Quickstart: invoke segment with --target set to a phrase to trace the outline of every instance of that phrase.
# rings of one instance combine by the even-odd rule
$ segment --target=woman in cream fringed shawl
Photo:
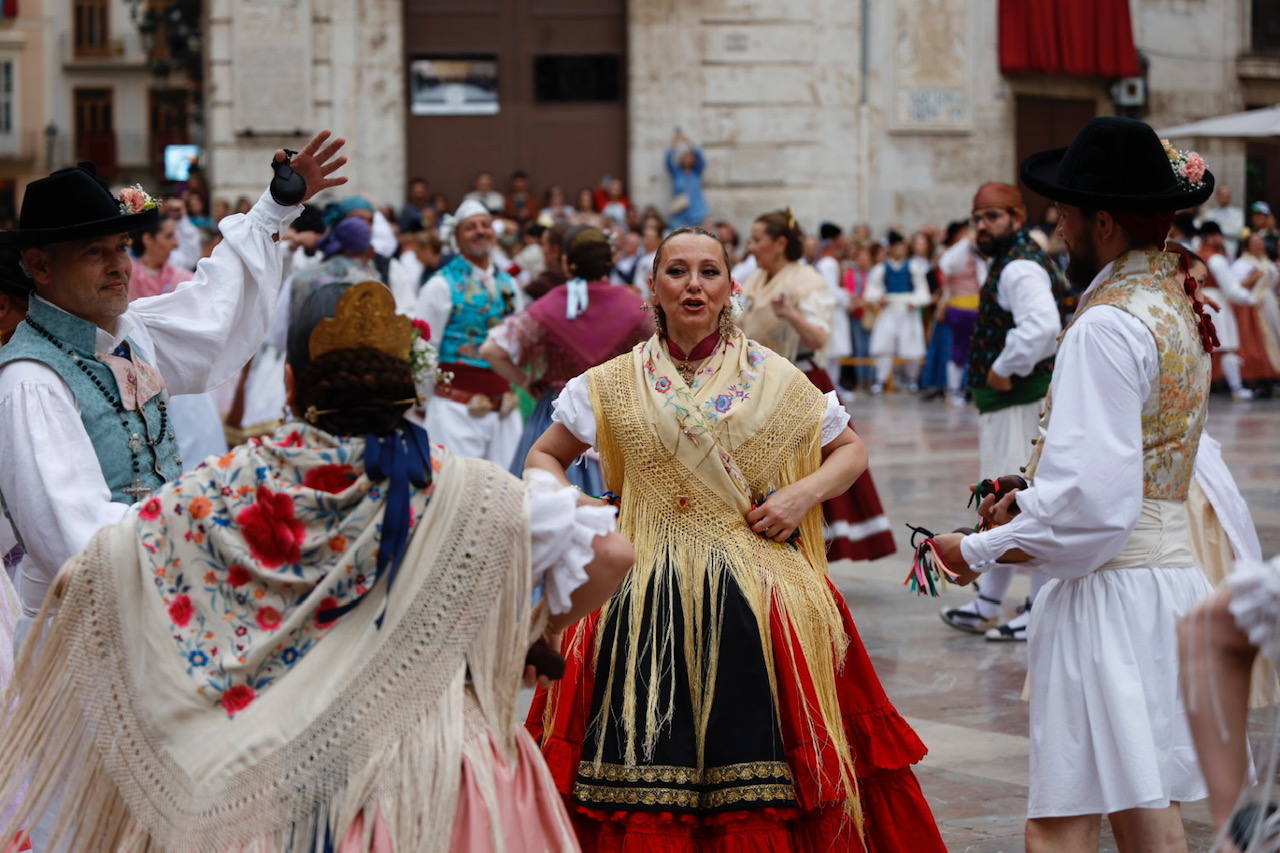
[[[287,373],[291,405],[306,418],[203,464],[140,503],[64,567],[45,607],[46,635],[25,644],[5,707],[16,706],[0,736],[0,803],[10,802],[24,781],[28,789],[0,839],[23,827],[48,829],[36,849],[86,851],[520,851],[577,850],[569,823],[534,744],[516,724],[516,698],[530,644],[548,624],[557,630],[605,600],[631,564],[631,547],[614,531],[613,510],[582,505],[578,493],[547,480],[524,483],[485,461],[451,456],[401,416],[416,399],[410,353],[422,354],[408,318],[396,316],[392,294],[378,282],[326,285],[310,297],[291,326]]]
[[[731,320],[729,264],[719,241],[703,228],[673,231],[656,251],[651,290],[658,334],[629,352],[569,381],[557,402],[554,422],[530,452],[527,465],[563,480],[565,468],[591,445],[599,451],[607,487],[617,494],[620,530],[634,543],[637,563],[610,602],[564,635],[567,676],[535,697],[528,725],[539,740],[559,790],[568,798],[583,849],[605,853],[643,848],[663,853],[791,851],[940,851],[945,849],[911,768],[926,750],[882,690],[842,598],[827,578],[819,504],[845,491],[868,464],[864,447],[847,425],[848,416],[786,359],[744,337]]]

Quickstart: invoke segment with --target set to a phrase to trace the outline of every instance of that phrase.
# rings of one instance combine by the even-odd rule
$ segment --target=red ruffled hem
[[[864,833],[860,834],[838,804],[808,811],[769,808],[701,816],[668,813],[602,812],[567,803],[583,853],[945,853],[946,849],[912,771],[904,769],[879,773],[859,781]]]
[[[811,735],[803,709],[817,706],[810,669],[786,620],[775,607],[770,626],[778,688],[778,719],[797,796],[799,809],[758,809],[707,815],[654,812],[603,812],[578,806],[571,797],[591,709],[594,675],[591,662],[583,653],[569,656],[564,680],[558,683],[548,731],[544,729],[549,693],[539,689],[529,712],[528,729],[539,743],[560,794],[566,796],[584,851],[604,853],[790,853],[907,851],[925,853],[945,850],[924,794],[910,769],[928,750],[885,693],[841,594],[827,581],[849,640],[842,666],[836,672],[837,696],[858,782],[866,845],[845,816],[840,778],[841,758],[819,732]],[[566,631],[565,648],[593,649],[599,614],[594,614]]]

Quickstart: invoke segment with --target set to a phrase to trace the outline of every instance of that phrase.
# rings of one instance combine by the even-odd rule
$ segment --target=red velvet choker
[[[677,343],[668,336],[666,340],[670,356],[677,361],[699,361],[710,357],[714,352],[720,340],[720,332],[717,330],[698,343],[687,356]]]

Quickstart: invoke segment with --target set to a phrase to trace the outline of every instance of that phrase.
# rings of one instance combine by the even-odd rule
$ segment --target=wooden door
[[[1048,98],[1018,95],[1016,101],[1016,153],[1018,166],[1028,156],[1039,151],[1069,145],[1082,127],[1096,115],[1096,102],[1092,100]],[[1042,222],[1050,201],[1028,189],[1018,177],[1017,182],[1023,193],[1028,209],[1028,221],[1033,224]]]
[[[497,188],[505,193],[512,171],[525,170],[540,201],[548,185],[562,185],[571,203],[579,187],[596,185],[604,174],[626,175],[626,0],[468,0],[467,4],[442,3],[437,0],[408,0],[404,3],[406,67],[408,71],[407,175],[425,177],[456,206],[480,170],[493,172]],[[414,114],[414,61],[426,57],[497,60],[497,112],[469,114]]]
[[[117,165],[117,147],[113,111],[113,93],[112,89],[78,88],[74,90],[75,147],[77,160],[91,161],[96,165],[99,175],[110,180],[115,176]]]

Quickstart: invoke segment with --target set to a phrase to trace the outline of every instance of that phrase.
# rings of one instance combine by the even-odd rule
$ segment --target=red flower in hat
[[[305,537],[305,524],[296,517],[293,499],[288,494],[273,492],[264,485],[257,488],[256,502],[237,513],[236,522],[241,528],[253,556],[261,562],[264,567],[274,568],[301,560],[300,549]]]

